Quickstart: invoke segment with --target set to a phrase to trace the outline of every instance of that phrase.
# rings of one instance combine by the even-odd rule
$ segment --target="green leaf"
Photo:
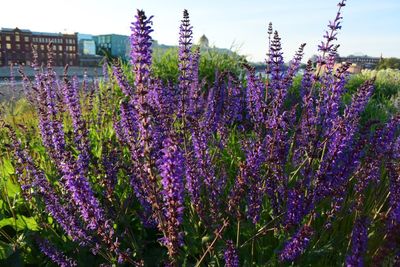
[[[4,158],[3,161],[3,169],[5,173],[5,175],[10,174],[14,174],[15,172],[15,170],[12,164],[10,159]]]
[[[13,249],[11,244],[6,243],[2,241],[0,241],[0,260],[6,259],[7,258],[11,255],[13,254]]]
[[[14,218],[7,218],[0,220],[0,228],[4,227],[5,226],[9,226],[13,227],[16,231],[19,231],[27,229],[34,231],[38,231],[39,230],[39,226],[38,225],[33,217],[28,217],[21,215],[17,215],[16,221]]]
[[[8,196],[11,197],[15,197],[20,191],[20,187],[19,185],[14,183],[9,177],[5,182],[5,184]]]

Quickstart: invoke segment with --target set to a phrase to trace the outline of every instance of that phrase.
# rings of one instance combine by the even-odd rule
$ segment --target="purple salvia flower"
[[[179,61],[179,91],[182,111],[180,112],[185,113],[185,107],[187,102],[187,98],[192,80],[191,63],[191,58],[192,30],[192,26],[190,26],[190,23],[188,11],[185,9],[183,12],[183,18],[181,22],[180,28],[179,39],[179,53],[178,57]]]
[[[72,119],[72,123],[74,135],[74,141],[77,148],[79,152],[78,158],[78,162],[79,166],[84,173],[87,172],[88,165],[90,160],[89,153],[89,146],[88,132],[87,127],[82,115],[82,111],[79,100],[78,81],[75,76],[71,84],[66,76],[64,78],[64,98],[70,115]]]
[[[397,225],[398,228],[400,228],[400,162],[400,135],[396,137],[395,136],[396,131],[400,131],[400,115],[398,115],[391,119],[387,126],[386,135],[384,135],[386,138],[383,137],[382,144],[386,149],[385,153],[388,157],[386,160],[386,164],[390,181],[390,203],[392,211],[389,216],[391,221],[391,225]],[[393,228],[395,226],[390,226],[391,227]]]
[[[117,61],[113,64],[112,68],[113,74],[119,86],[124,94],[128,97],[133,97],[133,89],[130,85],[122,69],[121,64]]]
[[[183,243],[183,232],[181,232],[180,228],[183,221],[184,199],[184,182],[183,178],[184,172],[183,167],[184,165],[183,156],[177,143],[176,136],[170,136],[165,139],[163,143],[163,150],[162,148],[163,155],[159,162],[160,174],[162,178],[162,185],[163,187],[162,194],[164,206],[163,208],[165,216],[166,228],[165,235],[163,241],[164,245],[168,248],[168,253],[171,259],[175,258],[176,254],[178,253],[178,249]]]
[[[248,195],[248,210],[247,214],[254,224],[258,222],[260,214],[262,202],[263,197],[265,192],[264,185],[264,180],[261,175],[260,170],[261,166],[265,160],[264,148],[260,142],[251,142],[248,146],[246,150],[246,161],[243,170],[242,175],[244,176],[244,180],[249,182],[248,183],[249,190]]]
[[[324,65],[326,65],[328,60],[327,57],[330,53],[334,47],[333,41],[337,40],[337,31],[341,29],[341,22],[342,18],[341,13],[341,9],[345,6],[346,0],[339,1],[338,8],[339,6],[336,16],[334,20],[329,22],[328,29],[323,37],[324,37],[325,41],[321,41],[321,45],[318,45],[318,50],[323,53],[318,58],[317,62],[318,66],[318,71],[316,76],[318,77]]]
[[[21,184],[21,188],[29,195],[30,189],[33,188],[34,192],[40,196],[45,204],[45,209],[74,241],[80,242],[81,245],[85,245],[90,239],[82,228],[81,224],[74,214],[74,211],[69,208],[65,205],[63,205],[59,196],[48,181],[43,172],[39,171],[34,164],[32,159],[25,149],[22,149],[20,143],[16,138],[15,133],[11,130],[11,137],[15,151],[15,155],[18,162],[17,168],[24,168],[27,178],[22,178],[24,171],[19,171],[19,176]]]
[[[202,205],[200,197],[201,190],[202,186],[202,182],[199,176],[197,164],[195,163],[195,159],[192,153],[188,153],[185,157],[185,167],[186,187],[187,191],[191,200],[192,205],[193,205],[195,210],[200,218],[204,219],[204,217]]]
[[[218,186],[220,185],[217,180],[215,169],[215,166],[212,162],[210,152],[208,147],[208,143],[210,136],[206,129],[202,127],[195,127],[192,133],[192,141],[194,157],[197,164],[197,172],[198,172],[201,185],[203,185],[207,196],[208,195],[210,212],[213,222],[218,222],[219,206],[221,201],[220,196],[222,189]]]
[[[241,122],[242,120],[243,110],[242,101],[241,96],[242,98],[242,89],[240,84],[236,77],[232,76],[234,75],[230,73],[228,73],[229,77],[228,78],[228,93],[227,91],[228,96],[227,103],[227,107],[225,112],[225,116],[229,117],[225,120],[227,124],[232,124],[236,122]]]
[[[197,118],[199,114],[199,109],[202,105],[199,105],[200,92],[199,75],[199,68],[200,52],[200,48],[198,47],[197,46],[195,50],[190,58],[190,67],[192,78],[191,76],[191,81],[189,95],[189,103],[188,112],[187,110],[188,115],[194,118]]]
[[[118,152],[114,149],[113,148],[110,152],[110,148],[106,145],[105,147],[104,145],[104,150],[102,153],[102,163],[104,170],[104,177],[102,181],[102,185],[105,189],[105,194],[107,198],[107,199],[111,200],[113,196],[115,186],[117,182],[118,168],[118,161],[119,157],[118,156]]]
[[[286,206],[285,222],[284,223],[285,227],[287,228],[298,225],[301,221],[303,218],[305,212],[304,205],[304,193],[301,187],[297,188],[290,189],[288,190],[288,194]]]
[[[308,61],[306,69],[302,81],[302,85],[300,91],[302,98],[302,112],[299,125],[296,130],[296,145],[293,154],[293,160],[296,166],[302,163],[303,158],[307,153],[310,154],[312,153],[313,145],[317,136],[317,116],[315,108],[315,101],[312,91],[313,73],[312,62]],[[304,168],[302,168],[301,171],[304,176]]]
[[[270,50],[269,59],[270,73],[271,71],[270,78],[269,87],[271,90],[272,101],[276,102],[276,105],[280,108],[283,103],[283,100],[286,94],[286,90],[289,89],[283,86],[283,67],[284,63],[283,56],[279,34],[275,30],[273,39],[271,43]]]
[[[122,140],[131,146],[135,146],[135,140],[137,137],[137,116],[133,107],[131,103],[127,102],[122,102],[120,108],[120,122],[119,120],[120,133]]]
[[[316,177],[319,184],[316,189],[317,202],[321,197],[329,195],[343,184],[348,176],[342,172],[343,168],[349,168],[358,164],[355,161],[344,164],[343,160],[346,159],[347,152],[352,151],[353,145],[353,137],[357,131],[357,127],[360,116],[366,105],[372,93],[374,80],[369,80],[360,87],[353,97],[351,105],[345,108],[343,117],[338,117],[333,124],[332,130],[328,137],[327,150],[320,167],[316,174]]]
[[[335,125],[335,121],[339,119],[339,108],[341,104],[346,82],[349,74],[347,70],[350,66],[350,64],[345,64],[336,71],[335,76],[331,75],[324,75],[322,83],[322,87],[320,91],[320,105],[316,108],[319,112],[320,122],[319,122],[324,130],[324,135],[329,135]]]
[[[52,245],[48,240],[37,238],[37,242],[42,253],[44,254],[60,267],[70,267],[77,266],[77,265],[76,261],[71,258],[68,257],[63,253],[54,247],[53,243]]]
[[[228,211],[239,219],[243,217],[242,216],[240,210],[240,204],[244,197],[248,188],[246,177],[247,176],[243,175],[245,173],[244,168],[244,163],[242,163],[239,167],[239,172],[234,182],[234,184],[231,190],[230,191],[228,198]]]
[[[225,266],[228,267],[239,267],[239,259],[238,255],[237,250],[232,240],[227,240],[226,243],[226,247],[224,253]]]
[[[131,50],[130,54],[131,58],[131,62],[135,76],[135,82],[136,90],[139,95],[143,89],[138,87],[145,86],[149,78],[151,62],[152,56],[151,57],[152,52],[151,48],[152,40],[149,34],[154,31],[151,28],[152,20],[153,15],[147,18],[143,10],[137,10],[136,22],[132,23],[131,29],[132,33],[130,38],[131,44]]]
[[[314,232],[312,228],[307,225],[303,225],[300,229],[294,236],[285,243],[283,250],[279,252],[279,261],[284,262],[291,262],[293,261],[301,255],[306,249]]]
[[[246,66],[248,71],[247,80],[248,86],[246,90],[246,99],[247,109],[249,113],[250,117],[254,124],[254,127],[260,126],[264,123],[265,109],[266,107],[264,102],[265,96],[265,88],[263,82],[255,76],[255,69],[249,66]]]
[[[364,267],[364,262],[363,258],[365,253],[367,249],[368,233],[368,220],[365,218],[361,218],[356,220],[352,233],[351,244],[351,250],[349,254],[346,258],[345,267]]]
[[[137,141],[138,136],[137,131],[137,116],[132,106],[129,102],[122,102],[120,108],[120,121],[117,123],[120,128],[120,133],[121,137],[120,141],[128,145],[130,151],[131,161],[132,165],[130,169],[131,176],[130,183],[133,189],[134,193],[141,205],[144,211],[144,214],[141,219],[145,226],[154,227],[154,221],[150,218],[152,209],[148,199],[149,198],[148,193],[149,188],[143,183],[143,179],[147,179],[147,173],[140,164],[141,160],[141,150]]]
[[[154,218],[159,224],[159,229],[165,232],[161,207],[159,192],[159,188],[155,172],[156,168],[156,163],[154,158],[155,152],[155,137],[158,137],[158,131],[154,127],[154,113],[149,101],[150,72],[152,51],[151,48],[151,40],[150,33],[153,31],[150,26],[152,17],[147,18],[144,11],[138,10],[136,17],[136,22],[132,23],[131,46],[131,62],[133,67],[133,71],[135,75],[135,99],[129,100],[134,103],[137,116],[137,125],[139,137],[137,146],[140,150],[138,156],[140,160],[142,170],[144,175],[140,176],[144,189],[148,203],[152,205]]]
[[[286,88],[290,88],[293,82],[293,78],[297,73],[299,69],[300,65],[304,52],[303,52],[306,45],[304,42],[303,44],[301,44],[293,59],[290,62],[289,67],[285,75],[283,83]]]

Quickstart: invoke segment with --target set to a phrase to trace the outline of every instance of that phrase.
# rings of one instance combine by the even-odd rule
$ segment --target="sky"
[[[130,26],[137,9],[143,9],[147,15],[154,15],[152,37],[160,43],[170,45],[176,45],[178,41],[179,26],[183,9],[188,9],[194,33],[194,41],[197,42],[201,35],[205,34],[211,45],[222,48],[230,48],[246,56],[252,61],[264,61],[267,48],[267,23],[272,22],[275,30],[279,32],[281,38],[285,61],[289,61],[301,43],[307,43],[304,59],[307,59],[318,52],[317,48],[327,27],[328,21],[334,19],[337,9],[336,5],[339,0],[208,0],[201,1],[175,0],[59,0],[0,0],[2,12],[0,19],[0,27],[29,29],[33,31],[62,32],[76,32],[88,34],[105,34],[112,33],[130,35]],[[343,27],[338,36],[338,42],[340,43],[339,54],[345,56],[352,54],[364,54],[377,57],[400,57],[400,0],[349,0],[343,11]]]

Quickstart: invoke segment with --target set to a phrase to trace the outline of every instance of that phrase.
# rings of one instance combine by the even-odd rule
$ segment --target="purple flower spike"
[[[346,258],[345,267],[364,267],[364,262],[363,257],[367,249],[368,233],[368,220],[365,218],[361,218],[356,221],[352,233],[352,242],[350,254]]]
[[[226,243],[226,247],[224,252],[225,266],[228,267],[239,267],[239,259],[238,255],[237,250],[232,240],[227,240]]]
[[[179,73],[180,71],[179,80],[179,87],[180,95],[182,103],[181,104],[183,109],[182,112],[183,112],[186,105],[188,92],[190,89],[190,85],[192,80],[191,69],[191,60],[192,54],[191,56],[192,33],[192,26],[190,26],[190,23],[188,11],[185,9],[183,12],[183,20],[181,21],[179,39]]]
[[[62,252],[58,250],[47,240],[37,239],[37,242],[41,251],[55,263],[61,267],[70,267],[77,266],[77,262],[63,254]]]
[[[152,40],[149,34],[154,31],[151,28],[152,20],[153,15],[147,18],[143,10],[137,10],[136,21],[131,25],[132,34],[130,38],[131,44],[131,62],[135,76],[135,86],[143,85],[147,83],[149,78],[152,55],[151,44],[152,46]]]
[[[307,247],[314,232],[312,228],[308,225],[304,225],[285,245],[283,249],[279,254],[279,260],[282,262],[289,262],[293,261],[303,253]]]
[[[183,233],[179,229],[183,221],[184,199],[184,184],[183,177],[184,173],[183,166],[184,162],[182,153],[177,144],[176,137],[172,136],[166,138],[163,143],[163,150],[162,148],[163,155],[161,159],[160,170],[160,174],[162,178],[162,183],[163,189],[162,193],[164,205],[165,223],[165,236],[163,240],[164,245],[168,248],[168,253],[171,258],[175,257],[178,251],[178,248],[183,245]]]

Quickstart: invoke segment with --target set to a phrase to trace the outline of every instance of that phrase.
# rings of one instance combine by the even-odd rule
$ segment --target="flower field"
[[[235,56],[204,56],[192,42],[193,35],[188,12],[184,10],[179,33],[179,50],[175,58],[155,58],[151,50],[152,18],[139,9],[131,26],[131,62],[127,65],[117,61],[104,64],[104,78],[81,81],[64,73],[55,73],[52,62],[52,43],[48,47],[48,65],[40,66],[34,61],[35,77],[31,81],[21,69],[25,98],[3,105],[0,116],[0,266],[328,266],[396,266],[400,264],[400,72],[395,70],[367,71],[351,77],[347,70],[351,63],[334,70],[338,46],[336,35],[341,28],[341,13],[346,1],[341,0],[335,17],[329,24],[323,41],[318,47],[320,55],[314,65],[310,60],[303,75],[298,75],[305,44],[300,45],[288,68],[284,68],[280,36],[270,23],[267,34],[267,68],[263,76],[256,74],[255,69]]]

